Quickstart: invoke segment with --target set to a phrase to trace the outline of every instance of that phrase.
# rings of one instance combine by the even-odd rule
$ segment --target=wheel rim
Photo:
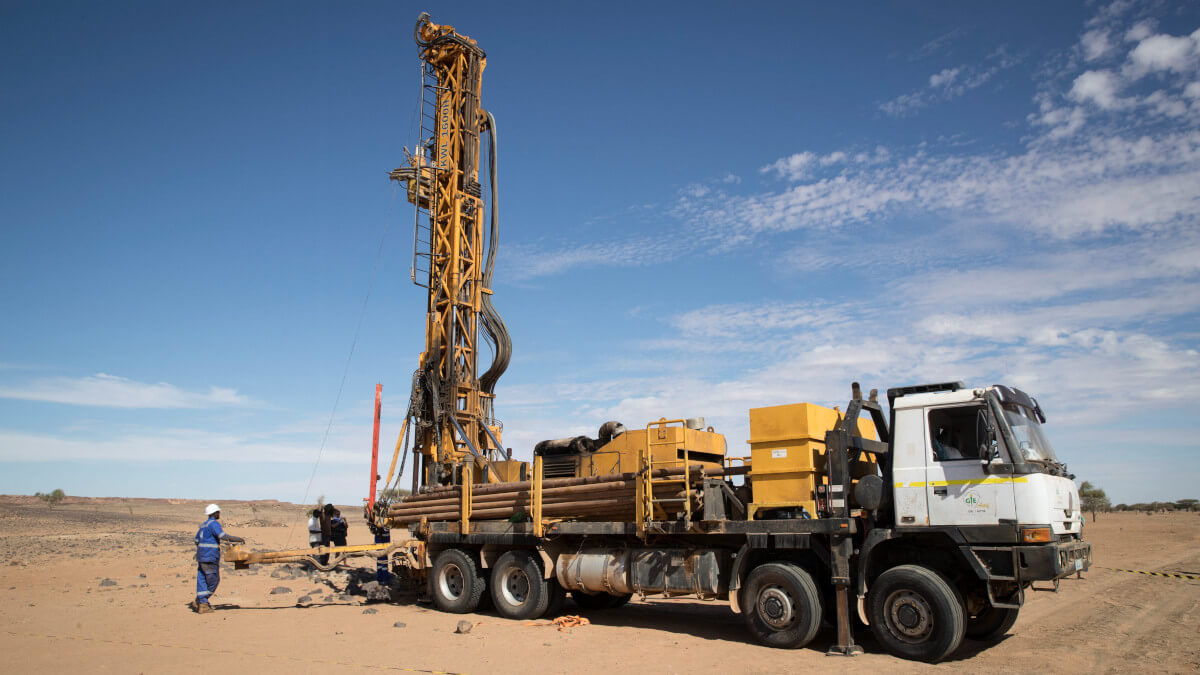
[[[442,595],[448,599],[455,600],[462,596],[464,589],[464,579],[462,571],[456,564],[450,563],[443,567],[439,575],[438,584]]]
[[[791,595],[783,588],[779,586],[767,586],[759,593],[756,605],[758,615],[765,623],[773,628],[782,630],[787,628],[796,620],[795,602]]]
[[[934,621],[932,608],[925,598],[918,594],[908,590],[899,590],[892,593],[886,600],[885,622],[890,633],[899,639],[910,644],[917,644],[927,641],[933,632]]]
[[[518,568],[510,568],[504,572],[500,584],[501,594],[506,602],[514,606],[522,605],[528,600],[530,588],[530,580],[524,571]]]

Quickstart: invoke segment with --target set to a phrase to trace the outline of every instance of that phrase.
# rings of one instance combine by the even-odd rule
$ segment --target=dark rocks
[[[467,634],[471,631],[474,626],[470,621],[460,620],[458,623],[454,632],[457,634]]]
[[[313,601],[312,597],[308,595],[304,595],[297,599],[297,605],[309,604]]]
[[[114,587],[118,585],[114,580],[108,578],[104,578],[99,584],[100,587]]]
[[[270,594],[285,594],[292,593],[292,590],[290,588],[282,586],[278,586],[271,589]]]
[[[404,628],[406,627],[406,623],[402,622],[396,622],[392,625],[396,628]]]
[[[359,592],[366,597],[367,602],[387,602],[391,600],[391,596],[390,589],[376,581],[370,581],[358,587]],[[348,600],[349,596],[342,596]]]
[[[375,614],[379,611],[378,610],[373,608],[368,608],[363,610],[362,614]]]

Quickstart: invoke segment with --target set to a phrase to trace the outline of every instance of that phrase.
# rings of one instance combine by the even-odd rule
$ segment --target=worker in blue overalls
[[[196,598],[190,605],[199,613],[206,613],[214,611],[209,602],[219,583],[220,540],[235,543],[244,543],[245,539],[225,533],[219,523],[220,507],[214,503],[206,507],[205,513],[208,518],[200,527],[195,537],[197,547],[196,558],[198,565]]]

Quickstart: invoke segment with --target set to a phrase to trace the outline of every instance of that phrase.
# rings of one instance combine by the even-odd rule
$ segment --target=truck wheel
[[[989,606],[974,617],[968,618],[966,622],[965,635],[968,639],[984,642],[994,642],[1005,635],[1012,627],[1017,619],[1019,610],[1014,608],[1000,608]]]
[[[566,600],[566,592],[556,579],[553,578],[548,581],[549,589],[549,600],[547,608],[543,616],[551,618],[555,618],[560,615],[565,604]]]
[[[478,564],[472,556],[459,549],[449,549],[440,553],[435,560],[429,577],[430,593],[437,607],[442,611],[461,614],[475,611],[478,607],[486,589],[486,583],[480,571]]]
[[[821,624],[822,612],[821,597],[811,576],[804,569],[789,563],[767,563],[753,569],[741,588],[740,604],[746,625],[756,638],[765,645],[778,648],[802,648],[814,638]]]
[[[491,583],[491,597],[496,611],[504,617],[512,619],[531,619],[540,617],[545,613],[550,601],[550,589],[537,557],[525,550],[516,550],[503,553],[492,568]]]
[[[878,577],[870,588],[868,596],[868,612],[872,630],[877,639],[893,654],[905,658],[929,662],[938,661],[953,652],[961,643],[965,630],[965,615],[961,598],[955,589],[940,575],[932,570],[914,565],[902,565],[886,571]]]
[[[589,594],[578,590],[571,592],[571,597],[582,610],[591,611],[614,609],[621,607],[629,601],[632,596],[628,594],[613,595],[606,593]]]

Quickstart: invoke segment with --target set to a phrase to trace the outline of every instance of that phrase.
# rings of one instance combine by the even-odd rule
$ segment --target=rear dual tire
[[[459,549],[448,549],[437,555],[429,576],[429,592],[435,604],[441,611],[462,614],[473,612],[478,608],[485,594],[487,585],[479,564],[475,557]]]
[[[512,619],[536,619],[547,613],[555,599],[551,581],[544,578],[540,557],[529,551],[515,550],[504,553],[492,567],[491,582],[491,597],[494,608],[502,616]]]

